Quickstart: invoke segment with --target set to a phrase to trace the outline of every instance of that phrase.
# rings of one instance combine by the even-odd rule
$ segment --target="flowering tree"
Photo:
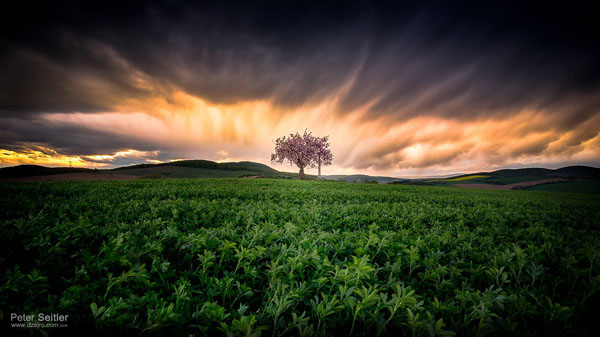
[[[290,134],[289,137],[284,136],[279,138],[275,141],[275,152],[271,156],[272,163],[282,163],[286,160],[292,164],[296,165],[299,169],[299,175],[300,179],[305,179],[304,168],[310,168],[319,167],[319,178],[320,176],[320,165],[330,165],[333,157],[329,149],[328,137],[315,137],[309,132],[305,131],[303,135],[297,134]]]
[[[312,145],[314,149],[316,162],[318,169],[318,178],[321,178],[321,165],[325,166],[326,165],[331,165],[333,158],[333,156],[329,148],[328,135],[323,137],[313,137]]]

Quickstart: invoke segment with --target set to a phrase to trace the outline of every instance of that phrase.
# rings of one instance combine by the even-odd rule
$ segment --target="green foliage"
[[[223,336],[489,336],[506,335],[539,336],[590,335],[585,313],[596,305],[600,284],[600,202],[592,195],[564,195],[540,192],[494,191],[396,185],[347,184],[334,182],[255,179],[217,179],[161,180],[0,184],[0,269],[0,302],[3,312],[69,314],[69,326],[95,329],[99,334]]]

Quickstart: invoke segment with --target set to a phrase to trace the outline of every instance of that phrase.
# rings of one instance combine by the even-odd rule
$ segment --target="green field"
[[[170,166],[162,166],[160,167],[154,167],[135,169],[123,170],[122,173],[129,175],[140,176],[140,177],[151,174],[158,174],[170,178],[236,178],[242,176],[260,175],[259,172],[246,170],[234,171],[211,169]]]
[[[3,313],[68,313],[68,329],[87,328],[101,335],[299,336],[518,336],[590,336],[598,319],[591,314],[600,303],[600,201],[596,195],[518,191],[473,190],[444,187],[357,184],[317,181],[254,179],[147,180],[87,182],[0,183],[0,268],[0,305]],[[65,329],[48,330],[49,334],[65,334]]]
[[[532,181],[536,181],[550,179],[553,177],[543,176],[499,176],[497,177],[493,177],[485,180],[484,182],[486,183],[504,185]]]

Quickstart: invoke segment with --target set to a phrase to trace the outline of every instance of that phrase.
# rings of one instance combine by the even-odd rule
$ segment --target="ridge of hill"
[[[593,167],[578,165],[580,166],[570,166],[557,169],[533,168],[509,169],[505,169],[489,172],[481,172],[461,175],[454,178],[411,181],[410,184],[449,186],[454,186],[466,188],[507,189],[519,189],[564,192],[600,193],[600,169]]]
[[[353,175],[324,175],[323,178],[327,180],[332,180],[350,182],[356,182],[361,183],[368,182],[387,183],[400,182],[408,180],[406,179],[393,177],[381,176],[373,176],[361,174],[355,174]]]
[[[366,182],[454,186],[460,184],[460,187],[490,187],[499,186],[530,189],[541,189],[540,184],[552,184],[551,188],[545,186],[543,190],[571,190],[583,184],[589,184],[585,189],[589,190],[591,185],[598,184],[600,180],[600,168],[579,165],[565,167],[557,169],[535,168],[504,169],[488,172],[483,172],[467,174],[451,175],[445,177],[410,179],[394,177],[365,175],[361,174],[347,175],[327,175],[322,177],[327,180],[333,180],[362,183]],[[75,174],[79,175],[88,174],[92,179],[101,174],[117,174],[133,178],[140,177],[192,178],[247,177],[293,178],[298,177],[298,173],[282,172],[260,163],[248,161],[218,163],[213,161],[205,160],[182,160],[166,163],[133,165],[109,169],[98,169],[63,167],[48,167],[37,165],[21,165],[10,167],[0,168],[0,179],[17,179],[27,177],[33,177]]]
[[[112,171],[135,176],[142,177],[150,175],[157,175],[172,178],[216,178],[227,177],[231,178],[242,177],[259,177],[282,178],[289,178],[296,177],[297,174],[285,172],[281,172],[263,164],[248,161],[234,162],[225,162],[221,163],[205,160],[184,160],[166,163],[134,165],[112,169]]]
[[[247,161],[233,162],[225,162],[221,163],[207,160],[180,160],[182,161],[177,161],[165,163],[151,164],[142,164],[120,167],[111,170],[118,171],[159,167],[165,167],[169,166],[176,167],[183,167],[215,170],[238,171],[252,171],[273,174],[282,173],[266,165],[259,163]]]
[[[85,168],[59,167],[48,167],[37,165],[19,165],[10,167],[0,168],[0,178],[14,178],[34,176],[51,175],[57,174],[80,173],[94,172],[96,170]]]
[[[197,178],[220,177],[237,177],[250,176],[273,177],[297,177],[296,173],[281,172],[263,164],[248,161],[220,163],[206,160],[183,160],[168,163],[148,164],[141,164],[121,167],[110,169],[96,169],[64,167],[48,167],[37,165],[21,165],[10,167],[0,168],[0,179],[5,179],[40,176],[47,176],[61,174],[86,173],[90,174],[111,173],[141,177],[149,175],[177,178]]]
[[[578,165],[576,166],[568,166],[557,169],[535,168],[505,169],[489,172],[483,172],[461,175],[463,176],[457,176],[457,178],[465,176],[480,175],[491,175],[501,177],[533,176],[546,176],[551,177],[574,178],[589,178],[593,179],[600,178],[600,168],[598,168],[587,166]]]

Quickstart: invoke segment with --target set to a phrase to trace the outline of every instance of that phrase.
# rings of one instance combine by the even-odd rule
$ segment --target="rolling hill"
[[[297,177],[297,173],[281,172],[263,164],[248,161],[219,163],[205,160],[185,160],[173,162],[156,164],[142,164],[122,167],[111,169],[94,169],[62,167],[53,168],[35,165],[22,165],[0,169],[0,179],[14,179],[28,177],[33,177],[75,174],[88,174],[92,178],[96,175],[117,174],[121,176],[128,175],[134,177],[147,177],[145,176],[172,178],[193,178],[244,177],[248,176],[278,178],[290,178]]]
[[[478,188],[499,189],[520,189],[565,192],[600,193],[600,169],[587,166],[570,166],[557,169],[535,168],[509,169],[505,169],[489,172],[482,172],[460,175],[452,178],[444,179],[422,179],[411,181],[410,184],[435,185]]]
[[[93,172],[96,170],[84,168],[60,167],[55,167],[55,168],[36,165],[19,165],[10,167],[0,168],[0,179],[15,178],[35,176],[50,175],[58,174],[81,173],[86,173]]]
[[[136,176],[144,176],[150,174],[157,174],[173,178],[206,178],[254,176],[280,178],[289,177],[296,177],[298,174],[278,171],[266,165],[254,162],[245,161],[239,162],[229,162],[221,163],[205,160],[185,160],[173,162],[156,164],[143,164],[117,168],[112,170],[124,174],[128,174]]]
[[[329,180],[341,181],[350,182],[360,183],[369,182],[386,183],[401,182],[407,180],[405,179],[392,177],[380,176],[373,176],[367,175],[357,174],[355,175],[331,175],[323,176],[324,179]]]
[[[221,163],[205,160],[184,160],[166,163],[133,165],[111,169],[94,169],[63,167],[53,168],[35,165],[22,165],[0,169],[0,180],[25,180],[29,181],[52,180],[104,180],[148,178],[235,178],[240,177],[297,178],[299,174],[279,171],[260,163],[246,161]],[[586,166],[570,166],[557,169],[536,168],[504,169],[496,171],[454,175],[434,178],[407,179],[395,177],[362,175],[323,175],[323,179],[356,183],[404,184],[417,185],[446,186],[497,189],[520,189],[563,192],[600,193],[600,168]],[[311,180],[316,176],[306,175]]]

